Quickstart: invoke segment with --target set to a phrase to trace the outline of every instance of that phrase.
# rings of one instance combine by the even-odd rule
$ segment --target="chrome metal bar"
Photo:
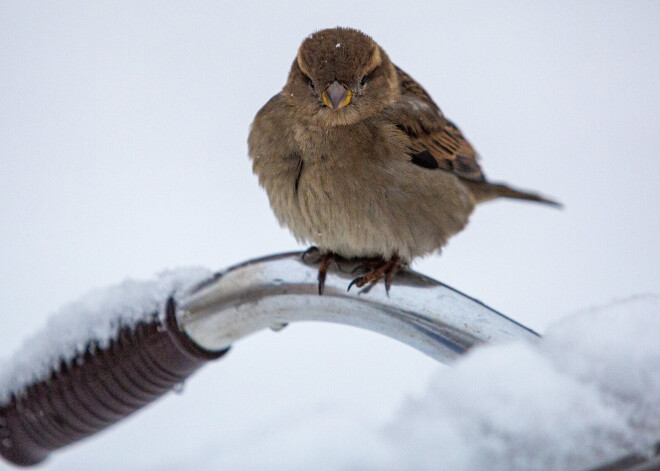
[[[347,293],[347,285],[356,275],[352,273],[359,261],[345,261],[329,269],[323,296],[319,296],[317,289],[317,264],[304,262],[300,252],[265,257],[237,265],[219,274],[212,280],[194,288],[178,307],[177,319],[181,328],[200,346],[208,350],[219,350],[252,333],[269,327],[276,330],[289,323],[299,321],[324,321],[356,326],[383,334],[403,342],[446,364],[478,343],[509,341],[515,339],[538,340],[538,334],[478,301],[426,276],[406,269],[395,276],[389,296],[381,283],[369,292],[360,295],[356,288]]]

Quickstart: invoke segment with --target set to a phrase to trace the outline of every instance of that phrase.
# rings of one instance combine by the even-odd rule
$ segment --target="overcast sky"
[[[246,143],[250,122],[260,107],[282,87],[301,39],[317,29],[339,25],[356,27],[373,36],[398,65],[423,84],[448,117],[458,125],[480,153],[487,177],[549,194],[566,204],[563,211],[511,201],[491,202],[477,209],[468,228],[452,240],[442,255],[416,262],[414,268],[473,296],[541,333],[556,320],[584,308],[641,293],[660,292],[660,118],[660,4],[656,2],[360,2],[337,0],[329,3],[287,2],[2,2],[0,13],[0,175],[0,356],[7,356],[57,308],[87,291],[132,277],[146,278],[165,268],[199,264],[216,270],[249,258],[299,248],[290,234],[278,225],[250,168]],[[122,425],[52,459],[43,470],[70,469],[102,458],[109,468],[126,469],[114,450],[130,450],[137,436],[144,437],[144,451],[127,463],[138,468],[152,464],[154,452],[176,461],[216,443],[207,437],[250,437],[290,420],[341,409],[372,423],[386,422],[405,397],[423,390],[436,363],[402,344],[351,328],[318,324],[293,326],[278,334],[263,332],[235,346],[233,353],[190,380],[183,395],[170,397]],[[322,420],[310,438],[329,439]]]

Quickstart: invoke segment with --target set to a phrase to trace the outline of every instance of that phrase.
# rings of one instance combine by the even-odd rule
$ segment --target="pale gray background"
[[[338,25],[358,27],[374,37],[400,67],[419,80],[481,153],[487,176],[555,196],[567,205],[564,211],[505,201],[479,207],[466,231],[451,241],[444,254],[419,261],[414,267],[479,299],[539,331],[576,310],[639,293],[660,291],[659,204],[660,2],[392,2],[362,3],[338,0],[333,2],[141,2],[1,2],[0,16],[0,357],[8,356],[26,336],[44,324],[49,313],[88,290],[132,277],[147,277],[164,268],[196,264],[218,269],[248,258],[297,248],[292,236],[278,226],[250,168],[246,145],[249,124],[260,106],[281,89],[300,41],[315,29]],[[106,433],[53,458],[44,469],[82,469],[100,461],[105,469],[138,469],[180,463],[204,450],[223,448],[249,453],[251,441],[275,436],[292,423],[317,419],[304,435],[288,437],[308,443],[328,442],[330,448],[350,447],[349,435],[329,433],[333,416],[350,416],[359,423],[386,424],[405,396],[422,391],[436,363],[405,346],[356,329],[317,324],[294,326],[279,334],[261,333],[239,344],[224,361],[201,372],[187,384],[183,396],[173,396]],[[267,461],[276,469],[300,458],[278,455],[276,446]]]

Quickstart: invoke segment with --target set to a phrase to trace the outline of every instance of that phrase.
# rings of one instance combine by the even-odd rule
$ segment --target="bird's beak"
[[[322,94],[323,103],[334,110],[337,110],[349,104],[351,100],[351,91],[335,80]]]

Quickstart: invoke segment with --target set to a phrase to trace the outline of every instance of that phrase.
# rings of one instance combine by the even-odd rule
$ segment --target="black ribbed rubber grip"
[[[54,450],[71,444],[106,428],[162,396],[181,383],[204,364],[225,354],[227,350],[215,352],[205,350],[196,345],[177,325],[175,314],[176,306],[171,298],[167,304],[167,314],[165,324],[157,319],[121,329],[106,349],[88,349],[85,354],[59,367],[47,380],[29,386],[0,409],[0,455],[16,465],[28,466],[41,462]]]

